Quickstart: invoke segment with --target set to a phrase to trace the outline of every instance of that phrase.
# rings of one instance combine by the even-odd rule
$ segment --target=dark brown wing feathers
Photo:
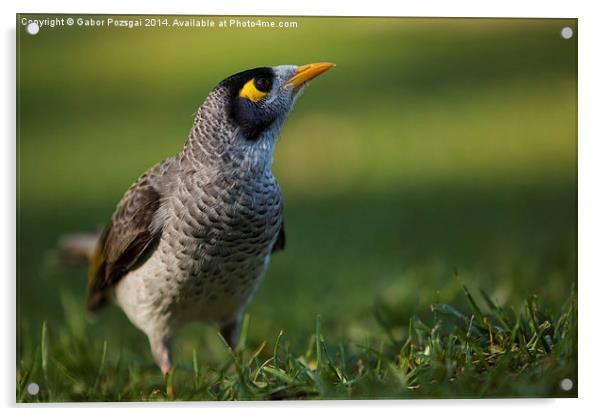
[[[104,305],[108,299],[108,289],[112,288],[126,273],[135,267],[147,249],[153,246],[160,235],[160,230],[154,230],[152,226],[155,215],[161,204],[161,195],[144,175],[140,180],[127,191],[109,222],[104,229],[89,269],[89,293],[87,306],[89,311],[95,311]]]

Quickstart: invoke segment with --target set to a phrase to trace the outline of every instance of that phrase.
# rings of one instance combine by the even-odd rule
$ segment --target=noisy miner
[[[257,68],[238,73],[223,80],[211,91],[197,113],[186,143],[179,153],[160,162],[143,174],[126,192],[89,255],[89,290],[87,309],[94,314],[113,298],[132,323],[147,335],[155,361],[166,377],[172,368],[172,337],[176,328],[190,320],[216,324],[231,347],[236,346],[242,314],[253,297],[267,269],[271,254],[284,248],[285,236],[282,213],[283,205],[279,186],[272,173],[273,150],[280,129],[307,82],[333,67],[333,63],[315,63],[301,66],[287,65]]]

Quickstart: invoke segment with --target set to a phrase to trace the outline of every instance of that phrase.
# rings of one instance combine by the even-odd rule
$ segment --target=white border
[[[170,0],[166,2],[141,2],[117,0],[78,2],[58,0],[52,2],[51,6],[46,2],[31,0],[22,0],[16,9],[22,13],[36,13],[53,11],[57,13],[90,13],[173,14],[258,15],[320,15],[343,16],[442,16],[465,17],[561,17],[568,18],[577,17],[577,11],[583,9],[573,1],[550,0],[545,2],[512,0],[497,3],[473,1],[449,1],[393,2],[385,0],[371,0],[367,2],[309,0],[285,1],[259,1],[231,0],[223,3],[179,0]]]
[[[8,415],[19,410],[14,408],[15,359],[14,332],[15,283],[15,103],[15,13],[87,13],[265,15],[402,16],[503,17],[554,17],[579,18],[578,36],[579,42],[579,326],[579,400],[476,400],[390,401],[370,402],[364,401],[287,403],[201,404],[156,405],[106,404],[98,408],[88,405],[53,405],[34,408],[20,406],[21,410],[48,415],[79,414],[83,411],[97,414],[115,413],[126,414],[162,415],[176,411],[190,413],[222,411],[228,413],[263,414],[267,411],[306,415],[318,411],[332,412],[336,406],[351,414],[364,413],[372,407],[377,407],[379,413],[414,412],[418,413],[473,414],[503,415],[519,409],[552,414],[582,413],[596,406],[597,390],[601,376],[599,310],[602,277],[596,257],[601,254],[601,246],[596,244],[601,235],[602,199],[600,195],[600,150],[602,109],[600,105],[602,94],[599,77],[602,72],[600,53],[600,15],[595,9],[595,2],[574,0],[530,2],[511,0],[496,3],[481,1],[428,1],[394,4],[390,1],[374,0],[357,3],[346,1],[279,0],[265,1],[232,0],[227,2],[172,0],[164,2],[128,2],[121,0],[74,2],[59,0],[48,2],[25,0],[17,4],[2,3],[3,40],[2,45],[2,79],[4,96],[0,104],[5,135],[0,153],[3,191],[0,220],[1,239],[0,262],[4,268],[3,277],[2,333],[5,341],[0,343],[1,368],[0,385],[1,404],[10,407]]]

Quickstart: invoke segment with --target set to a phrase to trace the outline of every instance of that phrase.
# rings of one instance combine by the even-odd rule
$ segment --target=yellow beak
[[[295,75],[288,79],[285,85],[292,85],[294,91],[296,91],[301,87],[314,78],[326,71],[335,66],[334,63],[323,62],[321,63],[315,63],[299,66],[296,70]]]

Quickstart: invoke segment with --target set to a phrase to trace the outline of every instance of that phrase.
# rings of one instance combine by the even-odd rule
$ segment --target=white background
[[[517,412],[551,415],[582,414],[592,413],[598,406],[602,372],[600,355],[601,343],[601,276],[598,258],[602,255],[600,243],[602,204],[600,193],[602,172],[600,154],[602,114],[600,77],[602,73],[601,58],[601,14],[595,9],[596,1],[556,0],[539,1],[509,0],[492,2],[457,0],[425,1],[395,4],[390,0],[367,0],[363,2],[314,0],[231,0],[227,2],[174,0],[150,2],[116,0],[68,2],[63,0],[45,1],[24,0],[12,5],[2,1],[2,50],[1,79],[4,97],[0,100],[3,136],[0,153],[0,168],[2,192],[0,223],[0,264],[4,272],[0,277],[2,284],[0,307],[2,313],[0,339],[0,404],[8,409],[8,414],[30,412],[47,415],[82,414],[127,414],[162,415],[174,413],[198,414],[202,412],[252,415],[269,413],[306,414],[342,412],[346,414],[363,414],[374,409],[380,414],[455,414],[504,415]],[[515,400],[439,400],[417,401],[350,401],[265,403],[104,404],[100,405],[78,404],[28,406],[15,404],[15,322],[16,224],[15,216],[16,194],[15,67],[15,15],[19,13],[86,13],[258,15],[405,16],[508,17],[551,17],[578,18],[579,66],[579,349],[579,399]]]

